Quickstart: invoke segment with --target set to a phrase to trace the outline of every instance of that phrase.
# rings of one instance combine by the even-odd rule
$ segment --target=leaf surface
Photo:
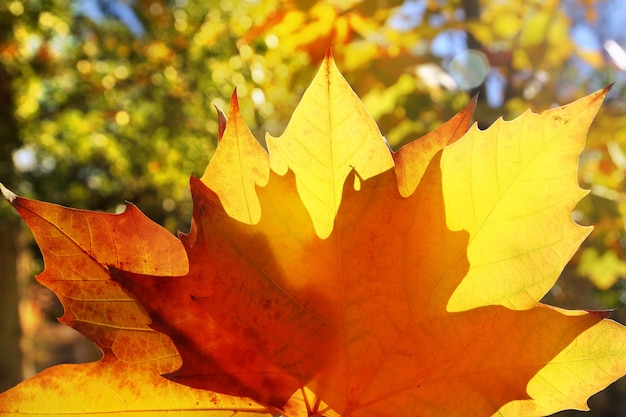
[[[223,204],[229,214],[240,221],[252,224],[258,222],[261,215],[255,189],[256,185],[263,185],[267,183],[269,172],[269,163],[267,154],[256,140],[243,120],[239,111],[239,106],[235,90],[231,100],[230,113],[231,117],[228,123],[222,112],[218,109],[220,132],[219,140],[220,144],[201,178],[204,183],[220,195]]]
[[[523,205],[527,219],[547,211],[552,222],[550,229],[490,237],[512,257],[522,257],[545,240],[558,243],[545,249],[554,252],[551,269],[563,268],[561,262],[580,241],[582,229],[571,222],[571,208],[583,194],[576,184],[575,169],[585,130],[598,108],[602,91],[570,106],[541,115],[528,114],[506,125],[510,132],[525,132],[522,138],[501,133],[498,125],[491,131],[467,130],[473,103],[433,133],[393,154],[396,169],[388,169],[374,152],[372,157],[378,169],[368,180],[361,177],[356,167],[339,176],[333,153],[310,146],[306,150],[296,138],[309,138],[333,145],[340,138],[329,131],[289,136],[284,149],[270,148],[270,178],[267,185],[257,189],[262,215],[257,225],[243,224],[229,217],[216,193],[193,179],[194,227],[187,243],[191,272],[179,282],[189,296],[178,306],[157,297],[158,279],[123,273],[119,280],[130,289],[140,281],[150,287],[134,293],[153,313],[201,307],[219,326],[309,388],[341,416],[406,415],[452,416],[555,412],[569,405],[579,407],[589,395],[623,374],[623,344],[597,346],[593,334],[623,335],[623,328],[597,314],[564,311],[536,303],[516,309],[474,296],[469,307],[451,310],[450,301],[471,273],[481,279],[473,291],[486,293],[507,285],[508,276],[480,275],[482,265],[474,253],[490,256],[485,250],[471,252],[484,230],[458,225],[459,219],[473,219],[471,206],[481,207],[482,201],[467,197],[465,166],[475,177],[488,179],[480,186],[489,190],[508,178],[488,207],[502,211],[504,220],[527,227],[509,193],[538,205]],[[327,188],[319,188],[318,194],[327,198],[334,195],[334,184],[342,184],[340,204],[323,216],[333,224],[329,234],[318,233],[319,206],[307,204],[303,184],[314,176],[326,181]],[[511,156],[506,152],[497,158],[499,172],[470,152],[463,152],[467,146],[481,147],[486,154],[507,146],[529,147],[529,161],[510,168],[498,159]],[[545,389],[571,362],[593,381],[585,391],[562,379],[556,387],[578,393],[578,402],[566,395],[545,395]],[[331,64],[326,62],[305,98],[334,88],[352,98],[352,91],[340,86]],[[318,102],[303,100],[291,122],[292,131],[309,128],[316,119],[325,127],[327,119],[306,116],[324,109]],[[357,108],[355,119],[341,125],[345,132],[359,132],[354,143],[358,149],[364,136],[378,143],[378,129],[362,133],[370,119]],[[530,186],[526,178],[534,175],[559,187],[566,197],[556,198],[543,187]],[[181,331],[204,335],[205,319],[187,321]],[[557,156],[559,170],[545,170],[542,164]],[[209,357],[223,364],[233,359]],[[538,128],[542,135],[529,135]],[[195,361],[188,369],[199,369]],[[308,169],[297,166],[304,160]],[[538,215],[537,224],[547,221]]]
[[[581,334],[534,376],[528,384],[527,390],[531,399],[514,401],[505,405],[493,416],[519,416],[534,417],[550,415],[564,409],[589,410],[586,399],[624,375],[626,344],[623,337],[624,327],[610,320],[603,320]]]
[[[167,410],[176,410],[182,415],[208,411],[217,416],[232,416],[234,412],[249,415],[267,415],[271,411],[251,400],[192,388],[169,381],[160,375],[180,368],[181,358],[170,337],[149,328],[150,318],[136,300],[110,278],[111,267],[140,273],[166,276],[184,274],[188,269],[187,256],[179,240],[143,215],[135,206],[129,204],[123,214],[115,215],[73,209],[17,197],[2,186],[5,195],[30,226],[44,257],[45,271],[37,277],[38,281],[56,293],[65,308],[60,321],[89,337],[105,353],[101,361],[82,365],[62,365],[51,368],[9,390],[0,397],[0,415],[20,414],[55,415],[117,413],[128,415],[160,415]]]
[[[329,52],[311,85],[306,91],[283,134],[277,138],[267,135],[267,142],[270,155],[270,166],[275,172],[283,174],[289,169],[295,173],[300,198],[311,215],[317,233],[322,237],[328,236],[332,230],[334,217],[340,205],[344,181],[352,170],[356,171],[360,178],[366,179],[393,167],[393,161],[388,148],[378,128],[359,99],[337,69]]]
[[[164,388],[182,403],[164,403],[173,410],[204,410],[210,415],[274,412],[293,417],[325,415],[351,417],[403,415],[451,416],[540,416],[571,408],[586,408],[586,399],[626,373],[626,329],[600,313],[564,310],[539,303],[588,231],[571,221],[572,208],[584,194],[576,182],[576,168],[585,133],[606,91],[595,93],[565,107],[496,124],[486,131],[468,127],[473,104],[429,135],[393,153],[328,54],[282,137],[268,139],[269,155],[254,140],[240,114],[235,95],[227,123],[222,114],[218,150],[201,179],[190,179],[194,208],[191,232],[178,240],[147,220],[132,207],[120,216],[75,211],[21,199],[2,191],[32,227],[46,258],[46,270],[39,278],[59,294],[67,310],[62,320],[94,339],[106,354],[101,362],[78,367],[67,394],[88,404],[95,391],[76,394],[81,375],[93,375],[103,389],[122,394],[126,404]],[[52,399],[57,387],[45,374],[32,380],[36,388],[30,392],[28,382],[0,397],[30,400],[37,391]],[[220,405],[211,409],[185,400],[203,394]],[[115,381],[98,380],[114,370]],[[137,401],[150,412],[157,406]],[[23,406],[11,399],[13,412]]]
[[[607,90],[604,89],[563,107],[536,114],[529,111],[511,123],[499,120],[484,133],[475,126],[460,140],[445,149],[442,162],[444,195],[449,202],[448,223],[452,230],[466,230],[471,234],[468,255],[472,267],[449,301],[448,307],[452,312],[489,304],[497,304],[516,309],[532,308],[554,284],[565,265],[591,230],[575,224],[570,217],[576,204],[587,192],[577,186],[578,158],[584,147],[586,133]],[[485,286],[486,280],[493,285]]]
[[[275,411],[246,398],[236,397],[190,388],[167,380],[159,374],[160,369],[154,360],[130,364],[106,354],[103,359],[97,362],[77,365],[59,365],[45,370],[14,388],[2,394],[0,405],[0,416],[43,415],[59,416],[94,415],[120,415],[132,417],[174,415],[179,416],[250,417],[271,416]]]
[[[195,246],[189,252],[192,266],[186,285],[191,298],[175,308],[189,309],[198,304],[232,334],[240,335],[240,341],[258,347],[263,355],[305,384],[342,416],[385,415],[392,409],[404,415],[420,411],[428,415],[490,415],[511,400],[527,398],[526,385],[536,372],[581,333],[602,320],[596,315],[569,316],[546,306],[519,312],[496,306],[449,314],[446,310],[446,296],[439,293],[438,282],[446,275],[461,280],[468,269],[467,260],[459,262],[456,253],[467,245],[468,233],[450,231],[446,228],[438,157],[427,171],[421,185],[409,200],[400,196],[393,170],[363,182],[360,192],[347,185],[334,232],[325,240],[318,238],[299,198],[292,173],[282,177],[272,174],[268,186],[258,191],[264,214],[258,226],[245,225],[228,218],[209,191],[198,182],[192,188],[195,205],[202,214]],[[186,323],[197,334],[204,334],[203,320]],[[394,255],[401,250],[415,255],[398,261]],[[162,299],[154,310],[168,310],[168,304]],[[424,220],[436,227],[424,227]],[[142,291],[146,299],[154,295]]]

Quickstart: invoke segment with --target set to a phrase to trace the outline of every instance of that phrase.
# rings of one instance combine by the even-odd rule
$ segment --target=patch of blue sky
[[[591,27],[588,24],[580,22],[573,25],[570,32],[570,35],[573,41],[580,47],[584,49],[593,50],[600,50],[602,47],[602,43],[599,38],[597,32]]]
[[[431,43],[431,53],[436,56],[443,58],[451,58],[467,50],[467,35],[464,30],[449,29],[437,34]]]
[[[403,32],[407,32],[412,30],[419,26],[423,23],[424,15],[426,11],[426,0],[408,0],[400,8],[397,13],[390,17],[388,24],[397,30]]]
[[[96,23],[101,23],[108,18],[113,18],[117,19],[128,28],[133,35],[137,37],[142,37],[145,33],[145,28],[132,7],[132,2],[127,2],[119,0],[80,0],[76,2],[76,14],[85,16]]]

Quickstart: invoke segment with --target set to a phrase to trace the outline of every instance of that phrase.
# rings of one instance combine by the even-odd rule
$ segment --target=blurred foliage
[[[580,184],[592,191],[574,212],[576,221],[596,227],[565,273],[572,281],[586,275],[597,287],[596,298],[576,300],[587,308],[614,308],[626,305],[626,229],[626,116],[626,33],[619,29],[619,19],[626,11],[620,0],[515,0],[494,2],[485,0],[351,0],[347,1],[275,0],[138,0],[122,12],[135,12],[136,22],[119,13],[103,19],[80,10],[89,0],[9,0],[0,3],[0,19],[9,35],[0,37],[0,64],[12,80],[15,103],[14,113],[23,143],[13,154],[17,175],[11,187],[21,194],[66,205],[113,211],[126,199],[135,203],[153,219],[171,230],[187,229],[191,210],[187,186],[189,174],[201,175],[215,146],[218,128],[215,106],[226,110],[230,94],[236,87],[244,117],[261,142],[266,131],[279,135],[330,44],[338,64],[394,149],[428,132],[458,111],[474,93],[481,92],[476,118],[482,128],[501,116],[511,120],[530,106],[535,112],[575,100],[614,81],[613,89],[590,132],[588,148],[581,159]],[[566,305],[562,283],[551,294],[557,304]],[[478,53],[467,67],[468,45]]]
[[[169,4],[160,0],[141,0],[134,9],[146,27],[139,38],[121,21],[110,19],[95,23],[77,12],[76,3],[60,0],[44,2],[12,0],[0,6],[2,13],[12,15],[12,37],[2,41],[0,59],[14,80],[16,108],[23,143],[15,158],[20,177],[18,192],[70,205],[113,209],[124,199],[135,201],[155,219],[175,229],[190,211],[185,184],[190,173],[200,174],[213,148],[218,126],[211,104],[224,108],[233,87],[238,89],[245,115],[258,138],[266,131],[280,133],[307,80],[331,43],[340,66],[377,120],[390,143],[396,147],[431,130],[467,102],[467,92],[460,89],[445,67],[465,49],[467,36],[476,40],[487,60],[489,78],[501,84],[494,105],[483,100],[476,118],[485,127],[500,115],[511,119],[529,106],[538,111],[581,96],[615,78],[610,56],[600,50],[576,44],[570,31],[582,22],[598,26],[598,5],[595,1],[499,2],[375,1],[330,2],[261,0],[253,2],[179,0]],[[600,281],[604,290],[623,276],[623,219],[626,207],[623,195],[625,161],[626,127],[622,121],[624,85],[620,84],[594,127],[581,170],[583,184],[590,186],[597,201],[587,201],[581,206],[580,217],[598,224],[591,247],[596,252],[583,257],[580,272]],[[478,7],[480,19],[465,19],[472,14],[468,7]]]

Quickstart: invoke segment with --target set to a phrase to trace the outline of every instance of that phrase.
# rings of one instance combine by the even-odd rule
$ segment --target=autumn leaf
[[[586,399],[626,373],[626,332],[600,312],[569,311],[539,303],[590,229],[577,226],[570,217],[574,206],[585,194],[578,186],[575,171],[586,133],[606,91],[600,91],[571,104],[539,114],[529,112],[510,122],[498,121],[485,132],[469,125],[474,102],[430,134],[392,153],[377,127],[328,54],[282,136],[267,139],[269,154],[256,142],[241,117],[236,96],[232,97],[228,122],[220,114],[220,143],[202,178],[190,180],[194,205],[192,229],[178,240],[146,219],[132,206],[120,216],[76,211],[16,197],[4,189],[4,194],[28,222],[45,254],[46,270],[39,279],[58,293],[67,311],[62,319],[97,342],[106,354],[98,363],[49,370],[57,385],[41,374],[0,396],[7,412],[22,411],[29,400],[44,409],[34,392],[42,392],[46,399],[59,398],[58,386],[74,386],[93,375],[96,382],[83,390],[63,388],[63,395],[86,405],[99,391],[98,384],[121,398],[138,399],[167,388],[180,403],[139,401],[128,409],[206,411],[207,415],[281,413],[286,416],[543,416],[568,408],[586,409]],[[188,398],[203,398],[205,403],[195,404]]]
[[[224,206],[231,217],[246,223],[257,223],[261,214],[255,189],[257,185],[262,186],[267,183],[269,173],[268,158],[266,153],[254,137],[243,120],[239,112],[239,106],[235,90],[232,96],[230,112],[232,116],[228,124],[222,112],[218,109],[220,129],[219,142],[224,136],[236,138],[236,142],[231,146],[219,146],[201,178],[210,187],[222,195],[228,195],[228,199],[224,200]],[[242,186],[235,188],[231,187],[234,182],[241,182]]]
[[[192,179],[195,226],[186,242],[190,261],[190,274],[171,280],[167,290],[190,294],[180,306],[158,297],[163,278],[121,273],[118,279],[152,312],[184,310],[201,306],[214,320],[309,388],[340,415],[412,415],[492,415],[504,406],[551,413],[564,408],[554,395],[548,398],[528,397],[529,380],[541,388],[555,379],[548,369],[564,371],[562,364],[550,362],[563,351],[587,363],[585,372],[602,387],[623,374],[619,365],[624,343],[608,343],[604,350],[613,369],[605,380],[599,376],[606,368],[590,334],[602,333],[613,340],[623,329],[597,314],[569,312],[537,304],[588,230],[571,222],[571,209],[583,194],[576,184],[576,162],[584,141],[584,134],[604,94],[600,92],[567,107],[538,115],[529,113],[513,122],[499,122],[487,133],[473,128],[466,135],[468,108],[437,132],[395,153],[395,171],[387,168],[385,154],[392,156],[377,131],[328,57],[281,138],[268,140],[270,180],[257,191],[261,215],[257,224],[245,224],[229,217],[222,207],[244,182],[239,181],[225,194]],[[203,320],[190,320],[177,328],[169,321],[155,323],[161,331],[203,335]],[[363,160],[379,166],[363,178],[359,151],[345,152],[349,132],[355,132],[357,150],[372,149]],[[248,152],[237,135],[224,136],[219,146],[240,148],[241,159]],[[561,387],[578,391],[584,401],[593,391],[590,384],[585,391],[561,381]],[[490,239],[499,250],[484,250],[483,239]],[[249,159],[245,165],[260,171],[259,159]],[[569,399],[579,409],[585,406],[580,400]],[[208,358],[224,364],[233,358]],[[493,233],[494,224],[503,229],[501,234]],[[459,290],[470,292],[456,301]],[[519,228],[518,234],[504,233],[511,228]]]
[[[328,55],[315,79],[304,95],[284,133],[278,139],[267,135],[267,142],[271,157],[270,164],[273,171],[282,175],[289,169],[295,173],[299,196],[312,218],[317,234],[323,238],[329,235],[333,227],[333,220],[341,202],[343,185],[348,174],[353,170],[361,179],[366,179],[391,168],[393,164],[392,156],[377,127],[356,95],[340,74],[331,58]]]
[[[65,313],[59,320],[90,338],[105,353],[99,362],[79,365],[61,365],[46,370],[0,396],[0,415],[76,415],[122,412],[126,415],[160,415],[165,409],[208,411],[217,416],[230,416],[235,409],[245,415],[268,415],[270,410],[250,400],[187,387],[167,380],[160,375],[174,371],[181,366],[181,358],[170,338],[149,328],[150,319],[141,305],[110,278],[110,268],[123,268],[130,271],[162,275],[183,274],[188,270],[188,261],[180,241],[164,229],[151,221],[131,204],[120,216],[72,209],[18,197],[0,185],[3,194],[24,218],[34,234],[44,257],[45,271],[37,277],[39,282],[54,291],[63,304]]]

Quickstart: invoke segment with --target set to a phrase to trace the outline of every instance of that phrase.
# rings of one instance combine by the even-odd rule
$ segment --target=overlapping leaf
[[[182,364],[180,356],[170,337],[149,328],[150,318],[136,300],[110,278],[110,268],[121,268],[131,271],[165,276],[183,274],[188,268],[187,257],[179,240],[143,215],[136,207],[129,205],[124,213],[115,215],[71,209],[17,197],[2,186],[3,194],[25,219],[35,236],[44,257],[45,271],[36,279],[56,293],[66,310],[60,321],[89,337],[105,354],[99,362],[81,365],[64,365],[53,367],[24,382],[0,396],[0,415],[80,415],[122,412],[126,415],[161,415],[166,410],[178,410],[180,415],[202,411],[218,416],[231,416],[235,410],[244,415],[268,415],[269,409],[248,399],[219,394],[178,384],[160,376],[174,371]]]
[[[585,409],[585,399],[626,373],[626,336],[623,327],[598,313],[562,310],[538,303],[589,230],[572,223],[571,211],[583,194],[576,182],[576,167],[586,131],[605,93],[601,91],[567,106],[538,115],[529,112],[511,123],[500,121],[487,131],[467,130],[472,104],[440,129],[394,153],[388,149],[379,131],[328,56],[281,138],[268,138],[269,155],[256,143],[239,114],[236,96],[215,156],[201,179],[191,179],[194,210],[192,230],[178,241],[150,228],[149,234],[171,246],[168,253],[190,262],[172,267],[150,250],[120,254],[120,242],[148,221],[135,219],[132,230],[120,226],[128,216],[89,215],[95,220],[109,219],[111,232],[94,225],[64,227],[64,218],[24,212],[25,199],[12,202],[31,223],[47,218],[45,227],[33,229],[44,247],[55,227],[62,231],[63,239],[81,249],[65,263],[75,276],[58,270],[64,251],[48,254],[46,274],[63,282],[74,276],[92,286],[91,269],[104,288],[124,286],[123,296],[101,288],[90,294],[71,288],[63,304],[69,309],[82,304],[90,308],[77,315],[81,324],[98,303],[121,300],[140,309],[93,316],[103,322],[120,315],[119,336],[149,334],[176,346],[165,351],[177,360],[166,367],[151,368],[143,389],[150,393],[157,384],[176,384],[158,376],[156,370],[195,393],[205,389],[222,393],[216,398],[236,402],[247,396],[288,416],[320,415],[363,416],[417,415],[436,416],[546,415],[569,407]],[[101,370],[122,366],[124,355],[107,353],[102,363],[91,365]],[[104,253],[91,247],[95,234],[105,232]],[[231,410],[265,412],[271,409],[251,403]],[[102,329],[88,325],[81,331],[100,341]],[[158,361],[164,356],[138,356],[138,363]],[[141,235],[132,246],[146,247],[147,235]],[[7,394],[19,397],[26,391],[17,389]]]

